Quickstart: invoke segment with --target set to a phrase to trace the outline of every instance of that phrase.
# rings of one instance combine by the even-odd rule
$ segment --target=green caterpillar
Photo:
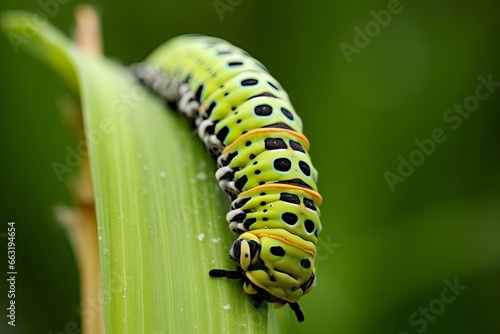
[[[146,86],[190,119],[197,128],[198,134],[211,154],[217,161],[218,168],[216,176],[220,186],[232,199],[231,209],[226,217],[232,230],[240,235],[230,249],[229,255],[238,265],[237,270],[212,269],[209,276],[243,280],[243,290],[253,297],[255,308],[260,307],[265,300],[278,308],[288,303],[295,313],[298,321],[303,322],[304,316],[297,301],[314,287],[316,280],[314,264],[318,234],[321,230],[319,206],[323,200],[317,191],[317,173],[308,154],[309,142],[302,132],[302,122],[289,101],[288,95],[262,64],[240,49],[220,39],[196,35],[186,35],[167,41],[148,61],[150,65],[138,64],[133,67],[136,77]]]

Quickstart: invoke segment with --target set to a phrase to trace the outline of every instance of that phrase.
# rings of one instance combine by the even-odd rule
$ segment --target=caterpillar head
[[[261,230],[242,233],[231,247],[229,255],[238,265],[238,271],[230,271],[215,269],[210,271],[211,277],[224,277],[232,279],[242,279],[244,291],[253,297],[255,307],[260,307],[264,301],[271,302],[276,309],[288,303],[294,311],[299,321],[303,321],[304,316],[297,302],[301,297],[312,289],[316,279],[314,265],[314,253],[310,252],[299,244],[295,244],[294,236],[283,230],[276,231],[270,230]]]

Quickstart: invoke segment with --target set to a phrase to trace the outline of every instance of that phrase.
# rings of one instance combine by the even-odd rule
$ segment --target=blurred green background
[[[311,142],[313,160],[320,173],[319,186],[324,199],[322,210],[323,229],[318,254],[318,286],[300,302],[306,313],[306,323],[295,326],[295,332],[336,333],[500,333],[500,114],[500,61],[500,24],[497,6],[488,0],[470,2],[448,0],[331,2],[222,0],[161,2],[157,1],[103,0],[91,3],[101,12],[106,55],[126,65],[143,59],[167,38],[192,32],[221,37],[245,49],[264,64],[287,90],[305,125],[305,132]],[[55,220],[52,208],[61,203],[72,204],[65,183],[59,181],[51,167],[53,161],[64,162],[67,146],[75,146],[76,140],[59,115],[56,102],[70,94],[67,87],[50,69],[15,49],[4,35],[0,37],[1,208],[0,249],[6,255],[7,221],[17,222],[17,318],[15,330],[6,324],[6,270],[2,269],[0,287],[1,333],[69,333],[65,328],[69,322],[79,323],[78,279],[75,261],[62,227]],[[73,28],[73,8],[81,1],[55,0],[30,1],[2,0],[0,10],[17,9],[46,13],[54,25],[69,34]],[[430,144],[435,129],[442,129],[441,143]],[[447,110],[465,102],[463,114]],[[479,77],[489,79],[495,82],[486,88]],[[445,289],[456,282],[459,286],[455,293]],[[416,141],[426,143],[427,154],[417,145]],[[400,166],[402,160],[413,161],[414,166]]]

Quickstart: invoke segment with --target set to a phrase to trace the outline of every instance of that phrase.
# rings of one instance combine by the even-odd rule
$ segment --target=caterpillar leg
[[[198,115],[198,112],[200,105],[195,96],[195,95],[186,83],[181,82],[150,66],[143,63],[140,63],[132,65],[132,71],[135,77],[137,77],[141,83],[176,109],[191,119],[195,119]]]
[[[289,304],[291,308],[294,312],[299,322],[303,322],[304,320],[304,315],[298,303],[290,303],[289,301],[288,305]],[[265,301],[261,298],[255,296],[253,297],[254,299],[253,304],[256,309],[260,308]],[[275,308],[280,308],[285,305],[284,304],[274,303],[273,306]]]
[[[198,136],[203,142],[213,158],[217,159],[221,155],[224,148],[223,144],[215,134],[213,134],[215,124],[210,118],[204,119],[202,115],[201,117],[196,120],[196,124],[198,127]]]

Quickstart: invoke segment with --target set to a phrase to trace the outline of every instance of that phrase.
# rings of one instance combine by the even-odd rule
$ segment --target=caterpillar
[[[199,136],[212,156],[217,162],[216,178],[221,189],[231,197],[232,203],[226,218],[232,231],[239,235],[229,250],[229,257],[237,263],[237,270],[211,269],[209,276],[243,280],[243,291],[253,297],[253,305],[258,309],[265,301],[277,308],[289,304],[300,323],[304,320],[304,315],[297,301],[314,287],[316,280],[314,264],[318,234],[321,230],[319,206],[323,200],[317,191],[317,172],[311,163],[308,140],[302,133],[302,122],[292,106],[286,92],[261,63],[242,50],[221,39],[198,35],[183,35],[167,41],[148,60],[148,64],[138,63],[132,67],[135,77],[144,85],[189,119],[196,128]]]

